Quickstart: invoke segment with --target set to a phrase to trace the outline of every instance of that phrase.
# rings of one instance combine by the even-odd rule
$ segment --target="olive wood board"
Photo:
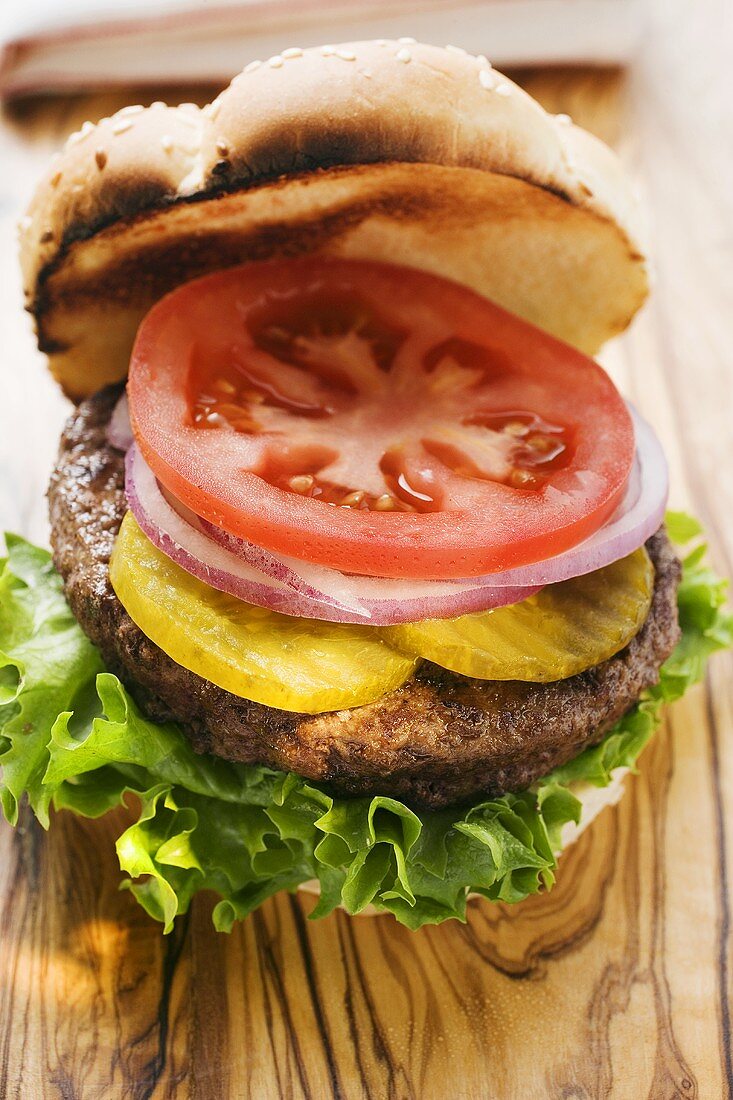
[[[375,1098],[539,1100],[718,1098],[733,1094],[730,1024],[730,855],[733,836],[733,689],[731,658],[715,658],[706,681],[670,710],[619,807],[606,811],[562,859],[556,889],[513,908],[472,900],[468,921],[410,933],[388,917],[350,918],[339,912],[319,923],[306,920],[314,900],[302,895],[276,897],[228,936],[213,933],[210,899],[198,899],[168,938],[119,887],[113,844],[123,813],[93,823],[58,813],[48,835],[26,817],[18,831],[0,824],[0,1098],[23,1100],[117,1098]],[[567,112],[620,149],[652,211],[651,239],[659,270],[654,297],[633,328],[604,358],[620,385],[656,427],[669,455],[675,504],[692,508],[706,524],[716,567],[733,573],[733,373],[731,247],[733,228],[732,22],[718,0],[703,5],[656,0],[644,51],[629,75],[605,70],[524,71],[517,76],[550,110]],[[124,89],[111,94],[40,100],[7,111],[1,129],[0,223],[3,426],[0,436],[0,518],[5,526],[46,542],[45,483],[67,407],[47,376],[21,308],[13,226],[47,157],[81,121],[160,94]],[[170,101],[202,95],[171,88]]]

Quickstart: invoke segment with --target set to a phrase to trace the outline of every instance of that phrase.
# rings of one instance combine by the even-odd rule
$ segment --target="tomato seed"
[[[257,390],[251,389],[247,389],[242,392],[242,398],[246,401],[251,403],[260,404],[264,403],[266,398],[265,394]]]
[[[236,387],[231,382],[224,378],[219,378],[214,384],[214,388],[226,394],[231,395],[236,394]]]
[[[527,445],[533,449],[543,453],[547,453],[558,448],[558,441],[548,436],[542,435],[532,435],[527,438]]]
[[[537,479],[534,474],[527,470],[519,469],[514,469],[509,476],[509,482],[513,487],[520,488],[528,488],[533,486],[537,483]]]
[[[503,428],[504,432],[515,437],[522,437],[526,435],[529,429],[529,426],[519,421],[508,421]]]
[[[373,506],[374,510],[385,511],[394,510],[396,507],[396,503],[393,497],[389,493],[385,493],[376,499]]]
[[[309,492],[313,488],[314,482],[314,478],[310,475],[296,475],[289,480],[288,485],[294,492],[301,493]]]
[[[351,492],[343,497],[340,503],[342,507],[359,507],[362,503],[366,495],[364,491],[360,490]]]
[[[246,410],[238,405],[230,403],[222,403],[215,406],[215,415],[219,415],[228,420],[234,420],[246,415]]]
[[[251,434],[256,434],[259,429],[257,423],[251,418],[239,418],[241,419],[231,420],[229,422],[236,431]]]

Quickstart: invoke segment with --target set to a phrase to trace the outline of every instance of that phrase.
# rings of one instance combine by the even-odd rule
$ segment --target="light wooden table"
[[[733,1092],[730,1020],[730,854],[733,841],[733,695],[729,657],[715,660],[708,682],[671,710],[618,811],[608,811],[563,860],[557,889],[512,910],[475,902],[468,926],[450,925],[412,935],[387,918],[306,922],[309,901],[285,896],[270,902],[228,938],[211,933],[209,903],[198,903],[168,939],[118,888],[111,822],[86,823],[61,813],[47,836],[29,822],[17,833],[0,825],[0,1098],[119,1098],[413,1097],[422,1100],[584,1098],[716,1100]],[[553,110],[563,110],[619,146],[649,201],[659,278],[653,302],[607,361],[623,388],[655,425],[670,455],[676,504],[691,504],[707,525],[717,567],[733,573],[733,236],[732,11],[729,0],[659,0],[644,56],[627,82],[614,73],[524,73],[522,80]],[[1,517],[3,524],[43,540],[46,536],[44,489],[66,407],[46,376],[21,311],[12,226],[46,157],[82,119],[107,114],[129,97],[118,95],[38,103],[7,116],[1,133],[0,240],[2,362]]]

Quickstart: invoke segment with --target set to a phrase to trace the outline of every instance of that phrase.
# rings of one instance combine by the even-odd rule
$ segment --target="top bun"
[[[66,394],[77,400],[126,375],[136,327],[152,304],[177,284],[212,270],[252,260],[317,253],[406,264],[456,280],[590,354],[626,327],[647,294],[648,276],[635,201],[616,157],[603,144],[561,116],[552,116],[482,58],[457,49],[381,40],[303,50],[290,49],[264,63],[251,63],[208,107],[129,107],[73,134],[40,183],[21,226],[21,258],[27,304],[36,319],[39,342]]]

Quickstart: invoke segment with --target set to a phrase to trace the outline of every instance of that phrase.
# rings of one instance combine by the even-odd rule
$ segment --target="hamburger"
[[[551,116],[482,57],[402,40],[289,50],[247,68],[207,107],[132,106],[73,135],[41,181],[20,228],[27,306],[54,376],[77,407],[65,427],[49,490],[52,555],[8,535],[0,626],[6,673],[0,738],[3,812],[13,824],[24,797],[45,826],[52,808],[98,817],[124,802],[132,816],[116,847],[130,890],[167,929],[202,889],[216,892],[215,925],[225,931],[279,890],[310,889],[320,895],[313,913],[386,911],[411,928],[464,916],[470,895],[511,902],[552,886],[558,855],[604,806],[615,802],[659,720],[660,709],[700,677],[707,655],[731,641],[721,582],[704,566],[699,526],[679,512],[666,515],[667,464],[653,431],[591,356],[626,327],[648,294],[649,269],[637,205],[613,153],[563,116]],[[693,542],[682,563],[674,546]]]

